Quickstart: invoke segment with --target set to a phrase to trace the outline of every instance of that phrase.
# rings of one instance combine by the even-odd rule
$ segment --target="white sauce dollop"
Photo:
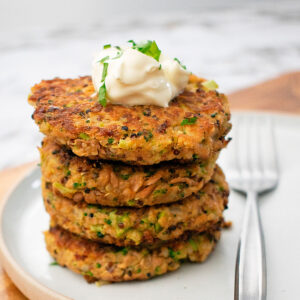
[[[105,81],[106,89],[106,98],[109,103],[131,106],[136,105],[155,105],[164,107],[168,107],[168,103],[175,97],[182,92],[188,82],[189,74],[177,61],[161,54],[158,62],[154,58],[129,47],[122,47],[121,50],[111,46],[111,48],[104,49],[97,54],[93,62],[92,77],[94,87],[97,93]],[[108,63],[107,74],[103,83],[102,81],[103,63],[98,61],[108,56],[104,63]]]

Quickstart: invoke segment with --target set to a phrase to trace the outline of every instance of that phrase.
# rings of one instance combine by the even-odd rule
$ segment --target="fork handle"
[[[239,241],[235,274],[235,300],[266,300],[266,260],[264,242],[262,227],[257,202],[257,193],[253,191],[249,191],[247,194],[247,200],[243,226],[241,236]]]

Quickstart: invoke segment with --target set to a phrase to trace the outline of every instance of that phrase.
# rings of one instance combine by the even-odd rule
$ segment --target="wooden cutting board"
[[[300,72],[295,72],[293,73],[285,74],[279,77],[262,83],[252,87],[238,91],[229,95],[232,110],[257,110],[277,112],[296,114],[300,114]],[[33,162],[11,169],[5,170],[0,172],[0,201],[19,180],[32,168],[37,164],[37,162]],[[27,299],[17,288],[9,278],[1,267],[0,264],[0,300],[22,300]]]

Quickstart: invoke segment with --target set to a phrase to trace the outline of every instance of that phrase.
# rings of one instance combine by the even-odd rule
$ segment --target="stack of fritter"
[[[139,106],[129,107],[108,104],[105,108],[99,104],[90,77],[83,77],[76,79],[57,79],[41,82],[33,87],[28,101],[36,108],[33,117],[46,137],[41,146],[42,191],[45,207],[51,218],[50,230],[45,233],[47,249],[59,264],[85,276],[87,280],[121,281],[150,278],[177,269],[184,260],[203,262],[213,249],[219,237],[223,222],[222,214],[227,205],[228,187],[221,169],[216,164],[220,150],[226,146],[225,136],[230,129],[230,113],[226,96],[213,90],[209,90],[202,84],[204,80],[191,76],[186,90],[171,102],[168,108],[153,106]]]

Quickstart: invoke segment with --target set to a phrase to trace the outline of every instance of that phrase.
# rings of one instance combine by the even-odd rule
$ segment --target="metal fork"
[[[235,275],[235,300],[266,300],[267,281],[266,270],[266,258],[263,233],[257,201],[258,196],[276,188],[279,177],[276,156],[273,127],[271,120],[259,115],[257,116],[239,116],[236,120],[234,128],[234,138],[232,148],[230,168],[228,175],[229,182],[232,188],[237,191],[246,195],[247,199],[245,212],[242,230],[238,246]]]

